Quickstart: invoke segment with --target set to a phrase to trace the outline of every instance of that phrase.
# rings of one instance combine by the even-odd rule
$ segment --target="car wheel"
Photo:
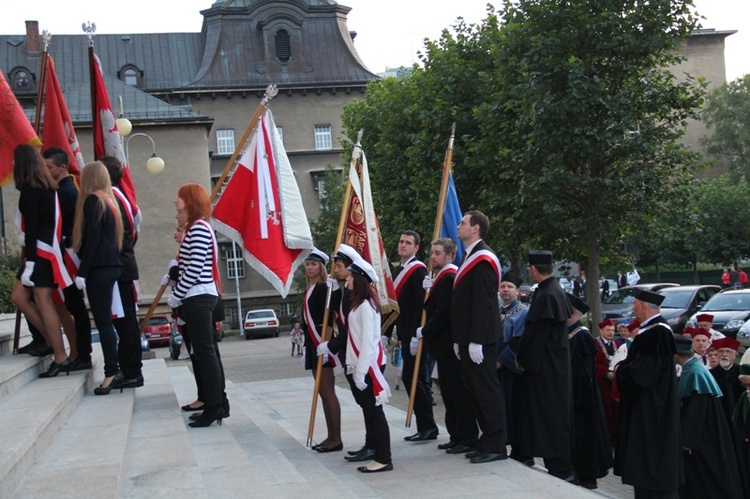
[[[276,337],[279,337],[279,331],[276,331],[274,335],[272,336]]]
[[[250,336],[246,331],[245,336],[245,340],[249,340],[250,338]]]

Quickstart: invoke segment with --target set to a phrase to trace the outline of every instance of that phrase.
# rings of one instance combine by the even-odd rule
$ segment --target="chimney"
[[[39,30],[39,22],[35,20],[34,21],[30,21],[26,20],[26,34],[27,52],[30,54],[40,54],[42,51],[41,40]]]

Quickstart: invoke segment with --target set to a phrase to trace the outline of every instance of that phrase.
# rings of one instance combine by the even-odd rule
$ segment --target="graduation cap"
[[[654,292],[638,288],[634,292],[634,298],[640,301],[659,306],[665,298],[665,296]]]
[[[706,313],[701,313],[696,316],[696,321],[699,322],[708,322],[713,323],[714,317],[712,314]]]
[[[707,337],[710,341],[711,337],[711,332],[704,329],[698,328],[689,328],[687,327],[683,329],[683,334],[689,334],[693,339],[697,336],[702,336],[700,335]]]
[[[610,326],[616,326],[616,323],[610,319],[608,319],[598,324],[599,329]]]
[[[740,346],[740,342],[732,338],[726,337],[714,340],[711,344],[711,348],[719,349],[724,348],[728,348],[736,351]]]
[[[551,251],[543,250],[531,250],[528,255],[528,261],[529,265],[549,265],[553,263],[553,255]]]
[[[630,324],[630,322],[626,320],[624,320],[617,324],[617,328],[623,327],[623,326],[627,328]]]
[[[350,266],[359,256],[356,250],[352,247],[343,243],[339,245],[337,252],[334,254],[333,258],[343,261],[345,265]]]
[[[329,259],[328,255],[322,251],[314,247],[311,252],[307,257],[306,260],[312,260],[320,262],[327,266]]]
[[[637,320],[635,320],[631,323],[630,323],[627,325],[628,331],[632,332],[634,330],[639,328],[640,326],[640,322]]]
[[[359,257],[348,267],[349,271],[353,273],[358,274],[365,276],[370,283],[378,283],[378,278],[376,273],[373,267],[366,261],[363,258]]]
[[[676,348],[678,352],[692,352],[693,347],[691,340],[683,336],[675,336],[675,342]]]
[[[523,279],[513,274],[508,272],[503,274],[501,280],[501,282],[509,282],[516,286],[516,288],[519,288],[523,282]]]
[[[569,293],[565,293],[571,306],[583,314],[586,314],[590,309],[588,305],[584,301],[577,297]]]

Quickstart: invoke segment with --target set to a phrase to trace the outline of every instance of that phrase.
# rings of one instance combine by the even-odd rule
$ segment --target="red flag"
[[[379,281],[376,285],[382,311],[381,327],[385,330],[397,317],[399,310],[394,284],[388,261],[386,256],[377,218],[374,209],[367,162],[364,152],[357,147],[354,157],[359,151],[362,161],[358,162],[353,158],[349,172],[349,178],[352,188],[343,239],[344,243],[356,249],[368,263],[372,265],[378,275]]]
[[[103,78],[100,61],[90,46],[89,51],[89,61],[91,73],[94,146],[95,158],[105,155],[117,158],[123,166],[123,174],[120,185],[124,193],[130,201],[134,215],[139,224],[141,218],[141,214],[137,204],[136,194],[129,167],[125,157],[123,144],[116,125],[114,114]]]
[[[270,110],[266,110],[265,114],[260,120],[237,165],[214,208],[212,215],[214,228],[237,243],[242,247],[245,260],[258,272],[270,282],[282,297],[286,297],[293,281],[294,272],[313,247],[312,237],[296,181]]]
[[[5,184],[12,179],[13,167],[13,156],[14,150],[18,145],[25,144],[40,147],[41,143],[30,122],[12,91],[1,70],[0,72],[0,186]]]
[[[42,130],[42,140],[45,149],[54,146],[62,148],[67,154],[69,159],[68,168],[71,175],[78,179],[80,175],[80,168],[84,165],[80,147],[58,79],[56,75],[52,58],[48,57],[48,66],[46,74],[46,83],[44,103],[44,114]]]

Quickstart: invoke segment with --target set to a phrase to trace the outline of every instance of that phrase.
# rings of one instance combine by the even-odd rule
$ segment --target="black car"
[[[700,313],[708,313],[714,315],[713,329],[735,339],[738,331],[747,320],[750,319],[750,289],[729,289],[716,294],[701,308]],[[695,313],[690,319],[686,325],[692,327],[696,327],[697,323]]]
[[[720,286],[714,285],[692,285],[688,286],[670,287],[659,289],[658,293],[664,295],[665,298],[661,305],[661,315],[671,327],[674,333],[681,334],[687,322],[693,315],[703,308],[710,298],[721,290]]]
[[[643,289],[651,291],[656,291],[670,287],[678,287],[680,284],[672,283],[646,283],[633,286],[622,287],[618,289],[602,302],[602,314],[604,319],[610,319],[616,322],[626,320],[630,321],[634,318],[632,310],[633,300],[633,296],[636,289]]]

